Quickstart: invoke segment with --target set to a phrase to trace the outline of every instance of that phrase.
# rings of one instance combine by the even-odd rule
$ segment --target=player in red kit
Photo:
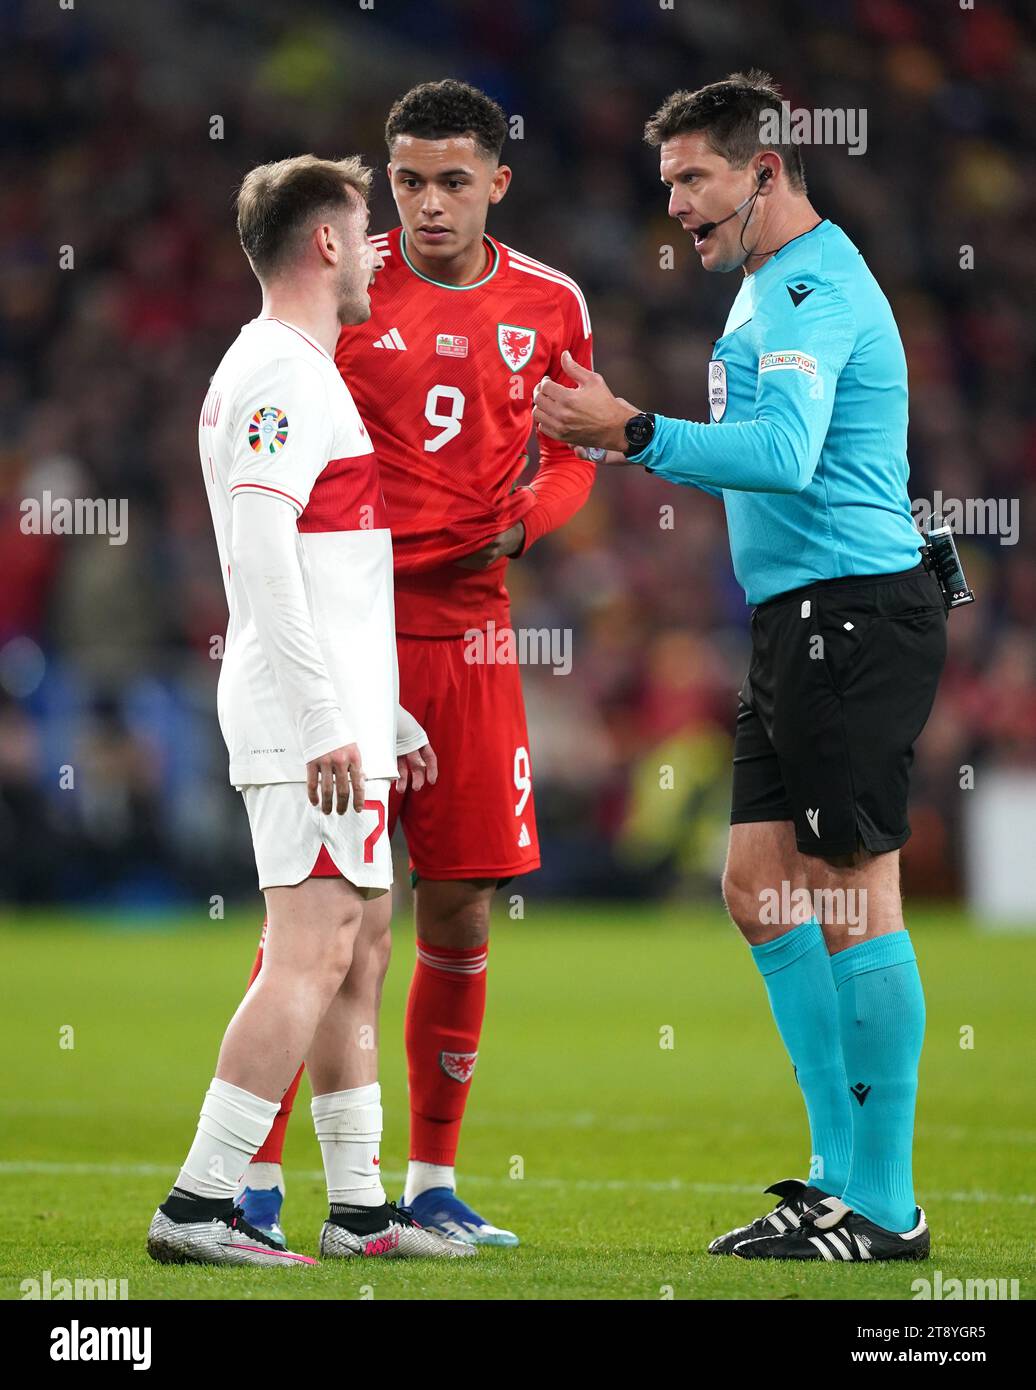
[[[372,316],[362,329],[343,330],[335,357],[374,442],[392,531],[401,702],[424,727],[439,756],[439,780],[418,795],[392,795],[389,826],[402,822],[415,883],[417,958],[405,1019],[411,1118],[410,1156],[404,1201],[421,1224],[477,1244],[518,1244],[517,1236],[492,1225],[456,1196],[454,1167],[460,1129],[476,1061],[485,1004],[491,894],[502,882],[540,867],[530,753],[518,666],[478,659],[490,644],[472,636],[510,628],[506,564],[576,513],[591,491],[594,468],[566,446],[539,435],[540,467],[527,487],[517,484],[527,462],[533,391],[543,376],[559,379],[562,352],[592,368],[591,326],[584,296],[570,277],[493,239],[484,232],[489,207],[504,198],[512,172],[499,161],[508,127],[502,108],[472,86],[448,79],[415,87],[393,106],[386,124],[390,181],[402,226],[372,239],[384,263],[371,292]],[[250,1220],[279,1235],[282,1141],[296,1086],[291,1087],[270,1136],[245,1179],[244,1204]]]

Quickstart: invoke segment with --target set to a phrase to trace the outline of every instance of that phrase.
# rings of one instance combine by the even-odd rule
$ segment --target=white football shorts
[[[387,822],[390,779],[373,779],[366,784],[364,810],[358,814],[351,806],[341,815],[336,810],[328,814],[310,804],[305,783],[289,782],[237,787],[243,795],[251,829],[260,889],[295,885],[312,876],[334,877],[335,870],[370,898],[390,889],[392,882],[392,864]]]

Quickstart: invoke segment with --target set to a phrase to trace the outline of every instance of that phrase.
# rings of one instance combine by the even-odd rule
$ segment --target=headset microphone
[[[755,191],[750,194],[726,217],[717,221],[707,222],[693,230],[696,239],[703,239],[708,236],[719,226],[732,219],[750,202],[758,196],[764,183],[772,177],[772,170],[765,166],[759,170],[758,179],[758,185]]]

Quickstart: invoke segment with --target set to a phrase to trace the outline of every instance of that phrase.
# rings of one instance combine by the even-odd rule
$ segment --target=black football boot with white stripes
[[[905,1233],[892,1232],[875,1224],[834,1197],[827,1197],[800,1216],[797,1229],[781,1234],[746,1239],[737,1243],[732,1252],[735,1257],[745,1259],[814,1260],[833,1262],[855,1262],[928,1259],[930,1252],[930,1233],[923,1209],[916,1208],[916,1225]]]
[[[802,1214],[824,1198],[826,1194],[798,1179],[780,1180],[766,1188],[764,1192],[776,1195],[780,1200],[772,1211],[743,1226],[715,1238],[708,1247],[708,1252],[717,1255],[731,1255],[736,1244],[752,1238],[781,1234],[798,1229]]]

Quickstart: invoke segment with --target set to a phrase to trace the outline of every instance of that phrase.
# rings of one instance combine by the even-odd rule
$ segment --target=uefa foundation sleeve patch
[[[815,357],[797,350],[767,352],[760,357],[759,368],[760,374],[770,371],[783,370],[798,370],[812,377],[817,375],[817,361]]]
[[[252,450],[259,454],[276,454],[283,448],[288,436],[288,419],[285,412],[279,407],[265,406],[255,411],[247,425],[248,441]]]

